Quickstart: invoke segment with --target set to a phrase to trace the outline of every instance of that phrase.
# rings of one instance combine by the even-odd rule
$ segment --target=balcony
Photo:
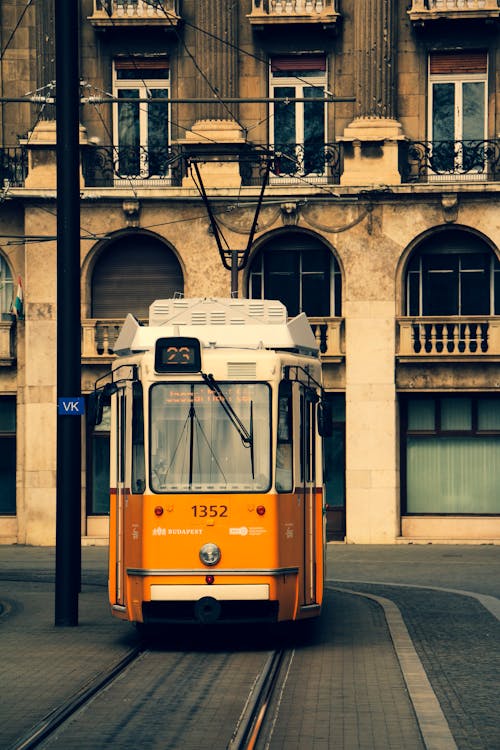
[[[8,366],[13,364],[15,360],[15,352],[16,348],[15,343],[15,333],[16,327],[14,321],[10,315],[4,314],[0,320],[0,366]]]
[[[416,141],[407,143],[407,158],[402,177],[403,182],[442,182],[446,183],[495,181],[500,179],[500,140],[495,138],[490,140],[436,141],[432,142]]]
[[[6,187],[23,187],[28,171],[28,156],[26,146],[19,147],[5,148],[0,149],[0,189]]]
[[[498,0],[413,0],[412,5],[408,12],[409,18],[415,26],[422,26],[430,22],[434,22],[442,19],[454,21],[463,21],[468,22],[472,20],[489,21],[498,19],[500,15],[500,9]]]
[[[343,360],[345,356],[344,335],[344,318],[323,318],[309,317],[308,319],[319,347],[321,359],[322,362],[339,362]]]
[[[398,318],[397,323],[398,342],[397,357],[400,361],[413,362],[420,360],[445,362],[498,360],[500,356],[500,317],[476,316],[472,317],[444,317]]]
[[[82,340],[81,355],[86,364],[105,362],[110,362],[114,357],[113,347],[115,342],[124,323],[123,319],[118,320],[106,319],[108,320],[88,319],[83,319],[81,323],[82,329]]]
[[[109,362],[114,358],[113,346],[123,325],[123,319],[83,319],[82,324],[82,359],[87,364]],[[329,362],[341,362],[344,357],[344,323],[343,318],[308,318],[319,346],[322,361]],[[2,329],[0,326],[0,347],[2,343],[1,335]],[[148,325],[148,320],[142,320],[143,325]],[[1,323],[0,325],[13,325]]]
[[[82,168],[84,180],[86,187],[125,187],[129,185],[151,187],[160,187],[177,186],[181,184],[183,163],[182,158],[182,152],[178,147],[166,146],[162,149],[150,150],[144,147],[135,147],[95,146],[91,145],[82,149]]]
[[[181,20],[179,13],[179,0],[94,0],[93,14],[88,19],[95,28],[102,29],[108,29],[113,28],[118,29],[144,27],[158,27],[175,30],[179,27]]]
[[[338,10],[339,0],[252,0],[252,10],[248,17],[251,25],[257,30],[269,29],[274,26],[307,25],[317,25],[328,31],[336,31],[340,23],[341,16]]]

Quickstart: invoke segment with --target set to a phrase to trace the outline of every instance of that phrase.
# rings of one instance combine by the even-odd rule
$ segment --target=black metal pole
[[[237,250],[232,250],[231,253],[231,298],[238,298],[238,266],[239,254]]]
[[[72,408],[80,394],[81,345],[80,340],[80,252],[79,105],[78,0],[55,0],[56,65],[57,171],[57,388],[58,404],[65,398],[69,406],[57,416],[57,486],[55,626],[73,626],[78,624],[78,600],[81,572],[81,423],[78,411]]]

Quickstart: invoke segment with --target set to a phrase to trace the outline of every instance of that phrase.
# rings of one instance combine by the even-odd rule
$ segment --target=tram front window
[[[266,491],[270,486],[270,388],[264,383],[218,383],[219,395],[209,383],[192,383],[162,383],[152,386],[150,402],[150,460],[151,470],[150,485],[154,492],[169,492]]]

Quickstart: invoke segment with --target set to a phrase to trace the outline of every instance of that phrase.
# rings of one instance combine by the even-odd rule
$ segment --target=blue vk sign
[[[83,416],[85,411],[84,404],[84,398],[79,396],[80,397],[64,397],[58,398],[58,415],[79,416]]]

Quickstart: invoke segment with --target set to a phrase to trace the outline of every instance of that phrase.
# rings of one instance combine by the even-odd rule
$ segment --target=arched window
[[[309,317],[337,317],[341,315],[341,275],[338,263],[328,248],[317,238],[305,233],[291,232],[268,241],[255,257],[251,265],[249,275],[248,296],[253,299],[278,299],[286,306],[290,317],[304,311]]]
[[[123,318],[129,312],[140,318],[148,317],[149,307],[154,300],[172,297],[177,292],[183,292],[184,284],[182,271],[176,256],[164,243],[157,239],[144,234],[137,234],[123,237],[109,243],[96,263],[92,278],[92,306],[91,317],[96,318]]]
[[[13,281],[11,272],[4,258],[0,254],[0,313],[8,313],[11,308],[13,297]]]
[[[408,265],[406,277],[406,314],[410,316],[439,316],[500,315],[500,263],[488,245],[478,237],[459,229],[451,229],[439,233],[423,241],[414,253]]]

